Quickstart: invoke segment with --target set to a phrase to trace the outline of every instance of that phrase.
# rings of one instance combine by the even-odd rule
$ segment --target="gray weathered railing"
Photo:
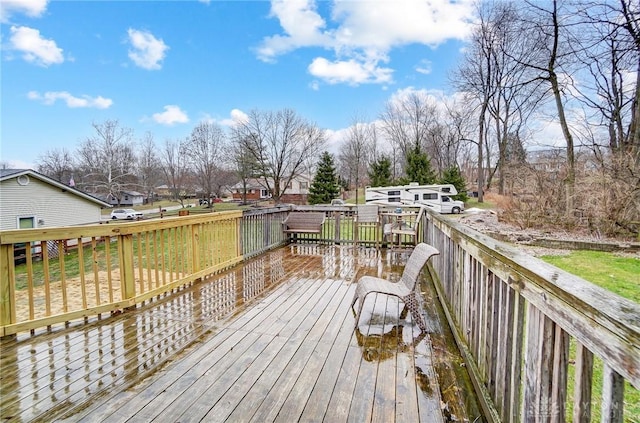
[[[636,388],[640,388],[640,306],[493,239],[478,233],[439,215],[427,214],[422,229],[424,240],[439,249],[441,254],[432,260],[437,287],[456,337],[467,356],[472,380],[483,396],[486,415],[494,420],[514,422],[559,421],[588,422],[599,413],[603,422],[623,422],[625,380]],[[602,377],[594,374],[594,359],[603,363]],[[626,403],[636,417],[640,414],[637,403]],[[601,399],[597,402],[593,392],[601,390]]]

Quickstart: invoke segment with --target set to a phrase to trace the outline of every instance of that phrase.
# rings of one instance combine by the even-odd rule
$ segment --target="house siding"
[[[35,217],[36,227],[69,226],[100,222],[101,216],[101,208],[89,200],[80,197],[68,191],[65,192],[61,189],[33,177],[29,177],[29,183],[25,185],[19,185],[16,178],[11,178],[0,182],[0,229],[4,230],[17,229],[18,224],[17,217]],[[37,224],[39,220],[45,221],[42,225]]]

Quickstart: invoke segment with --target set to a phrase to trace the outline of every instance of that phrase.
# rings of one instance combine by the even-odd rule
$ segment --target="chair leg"
[[[417,323],[422,332],[427,332],[426,324],[419,309],[416,294],[415,292],[411,292],[408,296],[403,298],[404,304],[405,302],[405,307],[401,313],[401,318],[406,318],[407,311],[411,312],[412,319]]]
[[[406,319],[408,312],[408,308],[406,304],[403,304],[403,308],[400,314],[400,319]]]
[[[351,305],[352,313],[353,311],[354,315],[356,314],[354,306],[356,302],[358,299],[358,293],[356,290],[356,294],[355,292]]]
[[[359,323],[362,309],[366,298],[366,293],[360,300],[358,310],[355,317],[355,328],[357,328]]]

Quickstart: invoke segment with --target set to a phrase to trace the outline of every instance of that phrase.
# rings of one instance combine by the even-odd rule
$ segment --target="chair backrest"
[[[414,290],[416,283],[422,269],[431,256],[439,254],[439,251],[434,247],[425,243],[419,243],[414,249],[406,263],[400,282],[404,284],[409,290]]]
[[[414,233],[416,233],[417,235],[418,228],[421,222],[421,220],[425,210],[425,207],[421,206],[417,215],[414,223],[413,226]]]
[[[364,223],[369,223],[378,222],[379,217],[378,216],[378,205],[365,204],[367,205],[357,205],[357,213],[356,218],[357,222]]]

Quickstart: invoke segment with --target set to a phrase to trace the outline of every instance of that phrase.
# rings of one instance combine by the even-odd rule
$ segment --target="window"
[[[418,201],[419,199],[419,194],[414,194],[414,201]]]
[[[400,202],[401,200],[400,195],[400,191],[398,190],[392,190],[387,192],[389,202]]]
[[[268,196],[268,190],[266,189],[261,189],[260,193],[260,197],[263,198],[267,198]]]
[[[423,196],[423,200],[437,200],[438,198],[438,194],[436,193],[424,193]]]
[[[300,189],[308,189],[308,182],[304,181],[300,182]]]

